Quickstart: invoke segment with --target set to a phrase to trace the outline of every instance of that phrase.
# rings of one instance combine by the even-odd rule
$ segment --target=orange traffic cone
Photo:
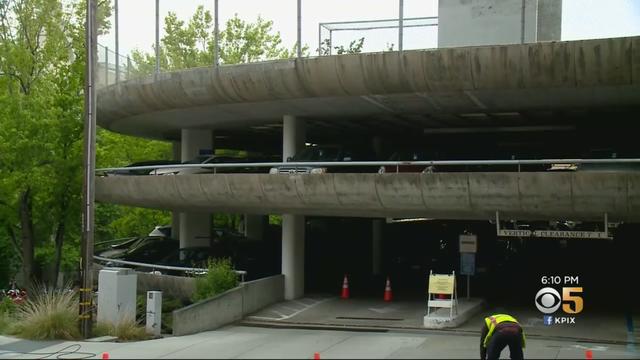
[[[343,281],[341,297],[343,299],[348,299],[350,295],[349,291],[349,287],[348,282],[347,275],[345,274]]]
[[[384,301],[386,302],[390,302],[392,299],[392,293],[390,281],[389,277],[387,277],[384,294]]]

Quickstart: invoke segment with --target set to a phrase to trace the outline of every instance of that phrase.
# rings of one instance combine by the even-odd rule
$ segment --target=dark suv
[[[361,161],[368,161],[372,160],[372,156],[363,151],[348,148],[338,145],[320,145],[318,146],[309,146],[291,158],[287,159],[287,162],[338,162]],[[375,172],[374,167],[362,166],[319,166],[311,165],[307,166],[301,165],[295,166],[285,165],[281,166],[270,168],[270,174],[321,174],[329,172],[351,173],[366,172]]]

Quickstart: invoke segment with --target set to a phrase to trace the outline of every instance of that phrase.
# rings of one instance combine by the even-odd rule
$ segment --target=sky
[[[562,40],[570,40],[640,35],[640,0],[563,0]],[[398,0],[302,0],[302,35],[303,43],[308,45],[313,55],[318,46],[318,23],[325,22],[383,19],[398,19]],[[296,0],[219,0],[220,21],[221,25],[236,14],[245,21],[254,21],[259,15],[274,22],[273,29],[279,32],[287,48],[292,48],[296,40]],[[135,48],[151,52],[155,37],[155,0],[119,0],[119,9],[120,53],[125,55]],[[334,32],[333,41],[335,45],[347,45],[351,40],[366,36],[364,51],[380,51],[386,49],[388,44],[394,44],[397,49],[397,29]],[[203,5],[213,13],[214,0],[160,0],[160,15],[163,19],[169,11],[175,12],[180,19],[188,20],[198,5]],[[437,46],[437,31],[435,27],[405,28],[404,49],[432,48]],[[438,16],[437,0],[404,0],[404,18]],[[98,38],[99,43],[108,46],[111,50],[115,48],[114,31]],[[323,32],[323,37],[327,37],[327,32]]]

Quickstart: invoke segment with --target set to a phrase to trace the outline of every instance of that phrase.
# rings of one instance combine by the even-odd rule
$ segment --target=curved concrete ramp
[[[468,112],[493,112],[567,108],[633,106],[640,104],[640,36],[592,40],[420,50],[344,55],[284,60],[226,66],[193,68],[124,82],[101,89],[98,94],[97,111],[99,125],[108,129],[133,135],[178,139],[181,128],[233,129],[281,121],[283,114],[308,117],[335,118],[347,121],[351,117],[396,114],[454,114]]]
[[[499,210],[503,219],[542,220],[564,219],[583,220],[602,220],[605,211],[612,221],[640,221],[640,173],[631,172],[497,173],[374,174],[273,175],[267,174],[212,174],[173,176],[122,176],[96,178],[96,200],[101,202],[170,210],[267,214],[293,214],[335,216],[380,217],[427,217],[445,219],[492,219]]]

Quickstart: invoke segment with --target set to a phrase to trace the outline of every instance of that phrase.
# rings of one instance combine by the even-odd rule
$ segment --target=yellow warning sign
[[[431,274],[429,277],[428,292],[432,294],[453,294],[454,290],[455,277],[452,275],[447,275]]]

